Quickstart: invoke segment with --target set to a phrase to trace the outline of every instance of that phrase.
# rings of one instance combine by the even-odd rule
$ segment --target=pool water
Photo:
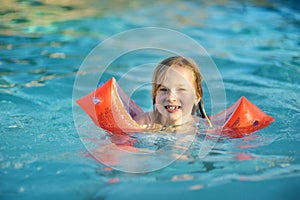
[[[173,1],[166,0],[152,2],[134,1],[99,1],[95,0],[77,1],[25,1],[7,0],[0,7],[1,22],[0,29],[0,153],[0,199],[135,199],[219,199],[223,198],[242,199],[298,199],[300,194],[300,119],[300,16],[299,12],[300,4],[296,1]],[[218,141],[210,153],[205,158],[199,158],[197,142],[178,160],[166,167],[153,172],[138,174],[125,173],[106,166],[90,157],[74,125],[72,110],[72,94],[74,81],[81,64],[96,45],[115,34],[131,29],[150,26],[173,29],[189,36],[203,46],[216,64],[224,82],[227,107],[241,96],[245,96],[268,114],[277,119],[268,127],[243,138],[235,139],[224,138]],[[147,63],[149,58],[145,56],[124,56],[111,65],[103,79],[113,76],[120,77],[134,66]],[[150,101],[144,99],[142,95],[137,95],[133,98],[144,109],[149,109]],[[127,76],[125,89],[136,86],[137,77]],[[150,76],[141,72],[138,78],[145,79]],[[146,87],[145,95],[149,95],[150,89]],[[203,95],[209,96],[206,90]],[[208,114],[210,104],[208,100]]]

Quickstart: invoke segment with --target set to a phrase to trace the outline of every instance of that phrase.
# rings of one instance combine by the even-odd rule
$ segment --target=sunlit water
[[[217,1],[213,3],[199,3],[191,1],[165,1],[153,3],[124,2],[120,3],[88,0],[83,3],[61,3],[55,0],[48,3],[37,1],[18,1],[8,0],[0,8],[1,21],[0,30],[0,135],[0,193],[1,199],[65,198],[78,199],[177,199],[222,198],[229,197],[239,199],[298,199],[300,186],[300,120],[300,93],[300,47],[300,23],[299,6],[296,1],[256,2]],[[72,91],[76,73],[84,59],[95,46],[105,39],[122,31],[146,26],[170,28],[181,32],[194,39],[206,49],[218,67],[223,79],[226,91],[227,105],[231,104],[241,96],[245,96],[268,114],[277,120],[267,128],[240,139],[221,138],[207,156],[200,159],[198,153],[201,143],[196,141],[181,158],[167,167],[150,173],[140,174],[128,174],[109,168],[90,157],[74,126],[72,111]],[[127,55],[111,65],[103,79],[113,76],[118,78],[133,67],[148,62],[149,57]],[[170,139],[148,135],[139,135],[140,146],[154,144],[158,146]],[[140,94],[132,97],[144,109],[151,109],[150,87],[144,91],[149,100],[145,100]],[[128,76],[125,88],[136,87],[137,78]],[[145,79],[151,77],[141,72],[139,78]],[[208,112],[211,104],[207,101]],[[157,56],[158,61],[164,56]],[[206,98],[210,95],[205,91]]]

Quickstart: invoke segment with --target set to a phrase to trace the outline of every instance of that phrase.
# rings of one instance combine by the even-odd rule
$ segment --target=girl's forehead
[[[172,78],[173,76],[179,79],[190,79],[194,78],[194,75],[192,70],[187,68],[181,67],[170,67],[166,72],[165,76],[169,76],[169,78]]]
[[[182,67],[169,67],[165,72],[158,80],[159,84],[164,84],[162,85],[171,84],[182,85],[189,84],[193,83],[195,80],[195,78],[192,70]]]

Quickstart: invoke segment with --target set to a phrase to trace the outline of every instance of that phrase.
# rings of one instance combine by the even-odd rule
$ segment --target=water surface
[[[0,30],[0,145],[0,195],[2,199],[64,198],[77,199],[126,199],[139,198],[148,199],[211,198],[216,199],[228,197],[239,199],[296,199],[299,195],[300,152],[299,113],[300,47],[299,4],[295,1],[215,1],[211,2],[177,1],[166,0],[152,3],[103,1],[79,1],[64,3],[57,1],[20,1],[8,0],[0,8],[1,21]],[[170,28],[181,32],[191,37],[204,47],[217,65],[223,79],[226,91],[227,105],[231,104],[241,96],[245,96],[268,114],[276,118],[276,122],[267,128],[240,139],[223,139],[219,141],[209,155],[202,159],[197,156],[197,143],[179,160],[167,167],[151,173],[139,174],[128,174],[109,168],[91,158],[80,139],[74,126],[72,112],[72,91],[76,73],[84,59],[95,46],[105,39],[122,31],[147,26]],[[119,77],[136,65],[149,62],[147,56],[127,55],[111,65],[107,75]],[[152,107],[139,94],[134,99],[146,110]],[[128,88],[136,86],[136,78],[128,77]],[[210,112],[209,94],[205,90],[208,110]]]

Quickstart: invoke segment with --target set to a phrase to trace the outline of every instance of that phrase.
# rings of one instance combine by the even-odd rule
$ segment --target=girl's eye
[[[186,91],[186,89],[184,88],[180,88],[177,90],[182,91]]]
[[[167,92],[169,90],[166,88],[160,88],[159,90],[163,92]]]

